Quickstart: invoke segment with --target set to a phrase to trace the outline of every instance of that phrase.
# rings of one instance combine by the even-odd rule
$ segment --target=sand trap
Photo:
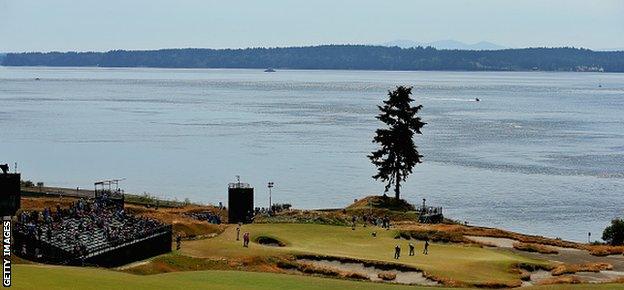
[[[529,281],[522,281],[522,285],[520,286],[524,287],[536,285],[540,282],[546,279],[552,278],[553,277],[551,273],[551,272],[543,270],[538,270],[536,271],[531,273]]]
[[[513,244],[519,241],[513,239],[503,238],[488,237],[478,236],[464,236],[473,241],[481,243],[490,244],[502,248],[513,248]],[[575,248],[567,248],[548,245],[544,245],[557,250],[558,251],[582,251]]]
[[[607,271],[595,272],[578,272],[573,275],[577,276],[584,282],[596,283],[600,283],[609,282],[624,276],[624,272],[617,271],[613,271],[605,270]]]
[[[513,248],[513,243],[519,242],[517,241],[512,239],[504,238],[486,237],[480,236],[463,236],[466,238],[479,243],[491,244],[497,247],[506,248]]]
[[[267,236],[260,236],[256,238],[255,239],[254,241],[259,244],[266,246],[279,247],[283,247],[287,245],[283,242],[275,238]]]
[[[594,272],[578,272],[574,274],[569,275],[580,279],[584,283],[604,283],[611,282],[619,278],[624,277],[624,272],[607,270],[606,271]],[[522,281],[522,287],[537,285],[542,281],[548,279],[553,278],[551,272],[543,270],[537,270],[539,271],[532,272],[530,277],[530,281]]]
[[[438,285],[439,283],[433,280],[428,279],[423,276],[422,272],[410,271],[386,270],[379,269],[375,267],[370,267],[366,266],[362,263],[346,263],[338,261],[320,260],[299,259],[298,262],[312,265],[317,267],[321,267],[331,269],[337,271],[352,272],[360,274],[367,277],[372,281],[380,281],[392,283],[421,285],[432,286]],[[396,279],[389,281],[385,281],[377,276],[382,272],[388,272],[396,274]]]
[[[145,265],[152,262],[149,260],[143,260],[145,261],[141,261],[135,262],[125,265],[115,268],[117,270],[124,270],[140,266]]]

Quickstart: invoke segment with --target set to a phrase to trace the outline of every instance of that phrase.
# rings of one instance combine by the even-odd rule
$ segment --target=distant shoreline
[[[412,71],[537,71],[624,72],[624,51],[596,51],[568,47],[556,48],[535,48],[488,50],[439,50],[432,47],[422,47],[406,48],[364,45],[324,45],[320,46],[267,48],[225,49],[200,49],[194,48],[133,51],[121,50],[113,50],[106,52],[46,52],[8,53],[0,58],[0,65],[5,66],[93,67],[107,67],[200,68],[225,68],[274,69],[341,70]]]
[[[530,70],[504,71],[486,71],[464,70],[389,70],[367,69],[309,69],[287,68],[275,69],[279,73],[280,71],[315,72],[329,71],[336,72],[368,72],[391,73],[403,73],[426,72],[464,73],[537,73],[535,74],[544,73],[563,74],[567,73],[578,74],[622,74],[623,72],[605,72],[583,71],[534,71]],[[113,67],[91,66],[47,66],[43,65],[35,66],[12,66],[0,65],[0,68],[15,68],[34,69],[38,68],[49,69],[101,69],[105,70],[126,69],[138,69],[171,70],[192,70],[196,71],[223,70],[242,70],[255,71],[263,73],[264,69],[262,68],[200,68],[178,67],[142,67],[138,66],[130,67]]]

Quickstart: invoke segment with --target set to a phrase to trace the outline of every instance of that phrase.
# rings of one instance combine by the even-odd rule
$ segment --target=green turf
[[[93,289],[102,290],[113,289],[120,290],[127,289],[131,290],[174,289],[188,290],[192,289],[237,290],[247,289],[251,290],[294,289],[308,290],[321,289],[336,289],[341,290],[360,289],[401,290],[405,289],[448,290],[461,290],[461,288],[423,287],[407,286],[333,279],[294,275],[250,272],[218,271],[179,272],[146,276],[134,275],[102,269],[52,266],[26,265],[13,265],[13,285],[10,289],[44,289],[48,290],[65,289],[88,290]],[[603,290],[612,289],[624,289],[624,284],[585,284],[581,285],[560,285],[522,288],[529,290],[552,290],[575,289]]]
[[[240,241],[235,241],[235,227],[230,227],[222,234],[212,239],[184,242],[182,253],[198,257],[220,257],[243,258],[251,256],[276,255],[291,253],[305,253],[402,263],[417,267],[437,277],[450,279],[468,284],[491,283],[511,283],[519,281],[519,275],[509,271],[514,263],[532,263],[537,264],[546,262],[530,259],[505,250],[455,244],[440,244],[432,243],[429,250],[430,254],[426,256],[419,253],[422,249],[424,243],[414,241],[418,254],[412,258],[407,255],[408,241],[394,239],[395,231],[388,231],[377,228],[358,228],[354,231],[347,227],[307,224],[254,224],[243,226],[241,233],[248,231],[253,236],[266,235],[275,237],[286,243],[287,247],[274,247],[252,244],[250,248],[243,248]],[[393,259],[394,246],[399,243],[403,250],[403,257],[398,261]],[[377,238],[371,236],[371,231],[377,231]]]
[[[14,273],[12,289],[44,289],[48,290],[61,289],[78,289],[82,290],[95,289],[129,289],[134,290],[151,289],[181,289],[185,290],[196,289],[255,289],[259,290],[280,289],[300,289],[304,290],[323,289],[386,289],[391,290],[414,289],[422,289],[424,288],[406,286],[323,278],[295,275],[249,272],[223,271],[209,271],[179,272],[146,276],[134,275],[102,269],[67,267],[23,265],[15,265],[13,269]]]

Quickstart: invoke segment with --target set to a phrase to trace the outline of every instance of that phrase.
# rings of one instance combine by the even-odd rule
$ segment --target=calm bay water
[[[256,206],[266,206],[268,200],[267,181],[274,181],[273,202],[289,202],[299,208],[320,208],[341,207],[365,195],[382,193],[383,185],[369,178],[376,171],[365,156],[374,149],[371,139],[379,123],[374,117],[388,90],[399,84],[414,86],[415,99],[424,105],[422,116],[428,124],[416,141],[426,161],[416,168],[403,189],[405,198],[415,203],[426,197],[431,204],[444,206],[448,217],[477,224],[580,241],[586,240],[588,231],[597,239],[610,219],[624,215],[624,74],[557,73],[312,71],[280,71],[271,74],[256,70],[121,69],[83,68],[0,68],[0,162],[17,162],[25,178],[55,186],[91,188],[94,181],[109,178],[128,178],[122,184],[127,191],[211,203],[226,202],[226,185],[237,176],[256,187]]]

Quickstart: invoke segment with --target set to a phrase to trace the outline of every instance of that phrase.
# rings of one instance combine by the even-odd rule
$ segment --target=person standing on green
[[[395,246],[395,250],[394,259],[399,259],[400,257],[400,253],[401,249],[399,245],[398,244]]]

